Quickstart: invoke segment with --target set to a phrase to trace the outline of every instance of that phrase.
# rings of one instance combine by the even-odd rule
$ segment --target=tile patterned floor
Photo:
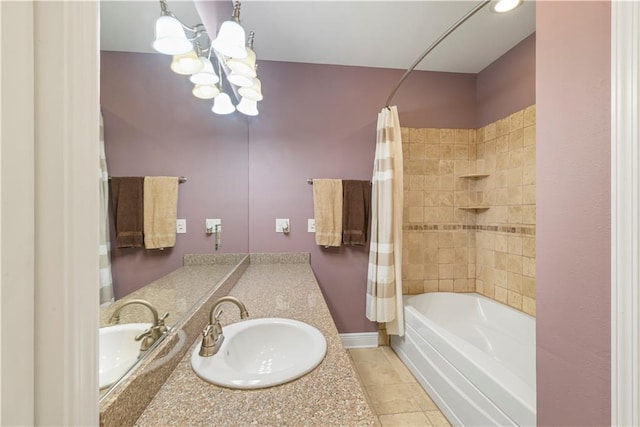
[[[381,426],[426,426],[443,427],[451,426],[442,413],[390,347],[377,347],[379,348],[350,349],[349,353],[353,361],[372,409],[377,417]]]

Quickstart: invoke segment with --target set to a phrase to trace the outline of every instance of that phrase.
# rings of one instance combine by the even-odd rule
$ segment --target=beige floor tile
[[[414,397],[416,391],[412,386],[414,384],[394,384],[392,385],[379,385],[366,387],[366,391],[370,398],[374,409],[377,415],[392,414],[398,413],[423,411],[418,402]]]
[[[375,348],[360,348],[348,349],[349,353],[353,359],[356,364],[370,362],[380,362],[385,360],[383,352],[382,347],[377,347]]]
[[[381,347],[382,352],[387,358],[400,377],[404,382],[416,382],[414,377],[406,366],[399,358],[393,350],[392,348],[387,346],[388,347]]]
[[[399,384],[403,382],[403,381],[394,369],[388,364],[361,364],[356,366],[364,386]]]
[[[355,349],[350,349],[349,352],[364,389],[367,400],[378,419],[381,426],[424,426],[451,427],[442,413],[390,347],[377,347],[379,348]]]
[[[364,386],[392,384],[397,384],[407,382],[407,378],[399,374],[379,347],[375,349],[355,349],[350,351],[359,375]],[[361,351],[353,351],[356,350],[370,350],[365,352]]]
[[[413,397],[423,411],[439,411],[438,407],[424,390],[420,384],[417,383],[409,385],[413,388]]]
[[[365,387],[361,376],[357,370],[358,369],[355,369],[359,382],[363,390],[363,393],[365,397],[365,399],[369,407],[373,413],[377,415],[372,401],[370,396]]]
[[[426,411],[425,414],[426,416],[429,420],[432,425],[436,427],[451,427],[451,425],[443,414],[438,410],[439,411]]]
[[[424,426],[430,427],[431,425],[428,419],[423,412],[412,412],[410,413],[392,414],[379,416],[380,422],[383,427],[400,427],[409,426],[413,427]]]

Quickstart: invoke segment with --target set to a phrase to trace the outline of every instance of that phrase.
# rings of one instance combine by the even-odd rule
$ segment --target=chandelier
[[[172,56],[171,70],[178,74],[187,76],[194,85],[192,94],[201,99],[213,99],[212,111],[217,114],[228,114],[238,111],[249,116],[258,116],[257,103],[263,99],[261,84],[256,71],[256,56],[253,48],[255,33],[250,31],[248,39],[244,29],[240,24],[240,1],[235,1],[232,19],[222,23],[215,39],[210,39],[204,25],[200,24],[190,27],[183,24],[168,8],[166,0],[160,0],[161,14],[155,25],[155,39],[152,44],[153,48],[160,53]],[[225,90],[225,77],[228,88],[240,98],[238,104],[234,105],[230,96]]]

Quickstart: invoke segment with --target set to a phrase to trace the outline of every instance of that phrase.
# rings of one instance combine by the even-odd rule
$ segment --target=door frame
[[[639,322],[640,292],[639,260],[640,254],[640,178],[638,171],[640,164],[639,150],[640,138],[640,6],[637,2],[611,1],[611,22],[611,419],[612,425],[629,426],[640,425],[638,409],[640,399]]]
[[[2,38],[0,54],[0,75],[2,79],[2,109],[0,113],[0,160],[2,257],[0,261],[1,326],[0,330],[1,354],[0,375],[2,398],[0,425],[99,425],[97,356],[99,303],[98,292],[99,202],[98,198],[99,64],[99,3],[95,1],[32,1],[4,2],[0,4],[1,32],[10,36]]]

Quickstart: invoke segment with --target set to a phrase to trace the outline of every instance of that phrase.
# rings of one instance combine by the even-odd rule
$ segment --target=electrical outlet
[[[283,234],[288,234],[290,230],[290,225],[289,220],[287,217],[286,219],[280,218],[281,219],[276,219],[276,232],[285,233]]]
[[[315,226],[315,219],[308,219],[308,231],[309,233],[313,233],[316,231]]]
[[[186,219],[177,219],[176,222],[176,233],[181,234],[183,234],[187,232],[187,230]]]
[[[205,222],[205,231],[207,234],[211,234],[215,232],[220,232],[221,230],[221,219],[206,219]],[[217,230],[216,228],[217,225]]]

